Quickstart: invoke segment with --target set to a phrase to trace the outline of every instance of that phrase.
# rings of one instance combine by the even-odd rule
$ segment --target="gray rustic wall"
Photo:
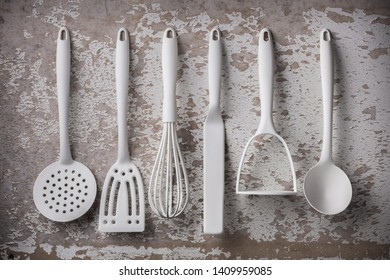
[[[390,255],[390,159],[389,155],[390,127],[390,65],[389,61],[390,29],[390,6],[388,1],[233,1],[46,1],[8,1],[0,0],[0,255],[2,259],[240,259],[274,258],[279,259],[388,259]],[[131,156],[140,169],[147,188],[162,132],[161,116],[162,112],[161,37],[166,27],[174,27],[179,35],[178,96],[178,133],[189,177],[191,196],[185,215],[171,220],[163,220],[154,215],[146,204],[146,231],[141,234],[101,234],[97,228],[99,203],[102,185],[107,172],[117,158],[117,140],[114,54],[117,31],[122,27],[129,29],[131,40],[130,98],[128,130]],[[34,206],[32,192],[35,179],[44,167],[57,160],[59,149],[55,64],[57,30],[63,26],[70,28],[72,39],[72,62],[70,118],[70,134],[73,157],[92,169],[98,184],[98,194],[96,202],[90,211],[77,221],[64,224],[51,222],[41,215]],[[235,181],[240,156],[246,142],[256,129],[260,119],[260,107],[257,56],[258,32],[264,27],[271,28],[275,41],[277,71],[275,76],[274,113],[276,128],[287,141],[294,159],[299,191],[296,197],[268,197],[240,196],[235,193]],[[219,237],[202,235],[203,196],[202,179],[202,128],[208,106],[208,32],[217,25],[223,33],[223,68],[222,105],[226,136],[225,233]],[[322,105],[319,54],[319,32],[327,27],[335,38],[334,160],[348,175],[353,185],[353,199],[347,210],[336,216],[325,216],[310,208],[303,194],[302,187],[305,174],[319,159],[322,140]],[[270,159],[270,170],[283,163]]]

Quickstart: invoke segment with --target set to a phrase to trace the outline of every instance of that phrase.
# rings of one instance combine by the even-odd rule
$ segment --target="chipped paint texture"
[[[387,1],[342,1],[301,1],[273,3],[257,1],[198,1],[197,5],[187,1],[132,1],[128,3],[116,1],[95,1],[92,6],[89,1],[1,1],[0,18],[0,78],[1,84],[0,107],[0,201],[0,258],[85,259],[245,259],[271,258],[290,259],[312,258],[379,259],[390,257],[390,159],[389,154],[390,128],[390,65],[389,60],[390,32],[390,11]],[[147,187],[162,132],[161,116],[162,112],[161,37],[166,27],[174,27],[178,32],[179,54],[177,92],[178,114],[178,134],[190,182],[190,199],[187,211],[179,218],[164,220],[157,218],[146,204],[146,229],[144,233],[130,234],[113,234],[99,233],[97,225],[100,194],[106,173],[117,157],[117,138],[114,58],[116,35],[120,27],[128,28],[131,38],[130,98],[128,127],[130,154],[141,172]],[[32,192],[35,179],[45,167],[56,160],[59,152],[55,63],[56,41],[58,28],[65,25],[71,30],[72,49],[70,116],[69,129],[73,156],[92,170],[98,182],[98,198],[90,211],[77,221],[64,224],[51,222],[43,217],[34,206]],[[276,67],[274,101],[274,118],[276,129],[288,144],[294,161],[298,183],[298,195],[294,197],[260,197],[235,195],[235,187],[238,165],[245,143],[258,127],[260,112],[257,55],[258,34],[262,27],[270,27],[275,39]],[[225,232],[220,236],[202,235],[203,196],[202,181],[202,128],[208,106],[208,31],[218,25],[223,35],[223,52],[222,107],[226,130]],[[319,54],[319,33],[325,26],[332,32],[334,39],[335,69],[334,124],[334,160],[348,175],[353,185],[353,199],[347,210],[336,216],[325,216],[310,208],[302,192],[304,175],[319,159],[322,140],[322,105]],[[268,151],[267,171],[282,166],[283,157],[272,158],[272,152]],[[284,186],[286,180],[272,180],[276,188]]]

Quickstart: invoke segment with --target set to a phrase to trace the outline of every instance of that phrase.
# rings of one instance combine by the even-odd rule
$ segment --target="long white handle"
[[[176,33],[171,27],[165,30],[162,42],[162,61],[163,83],[164,90],[163,107],[163,122],[176,122],[177,115],[176,110],[176,90],[177,70],[178,54],[177,37]]]
[[[222,64],[222,51],[221,38],[221,34],[218,28],[214,28],[210,33],[209,46],[209,92],[210,90],[209,97],[209,105],[211,109],[215,107],[219,109],[220,103],[221,80]]]
[[[273,43],[272,35],[269,29],[265,28],[261,30],[259,40],[259,51],[258,55],[259,59],[259,75],[260,91],[261,113],[261,119],[257,133],[269,133],[276,134],[274,126],[272,117],[273,105],[273,91],[274,77],[275,65]]]
[[[130,159],[128,147],[127,130],[127,116],[128,94],[129,65],[129,36],[128,32],[125,28],[121,28],[118,33],[117,39],[116,50],[116,85],[117,97],[118,119],[118,162],[128,162]]]
[[[60,156],[59,160],[61,164],[68,164],[73,161],[70,150],[69,138],[68,131],[69,97],[70,83],[70,63],[71,59],[70,52],[70,32],[66,27],[62,27],[59,31],[57,42],[56,66],[57,78],[58,101],[60,133]]]
[[[323,146],[320,161],[332,161],[332,124],[333,102],[333,86],[334,78],[333,73],[334,65],[332,47],[332,41],[330,32],[326,29],[323,29],[320,36],[320,52],[321,74],[322,89],[323,99],[323,116],[324,120],[323,135]]]

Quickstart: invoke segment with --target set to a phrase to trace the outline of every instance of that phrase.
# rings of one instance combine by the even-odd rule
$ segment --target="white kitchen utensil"
[[[177,40],[177,36],[175,32],[172,28],[165,29],[162,45],[162,65],[164,93],[163,106],[163,131],[162,140],[157,155],[156,161],[152,171],[148,195],[151,208],[155,213],[161,217],[168,218],[175,217],[181,214],[187,205],[189,194],[187,173],[184,164],[177,137],[176,126],[176,120],[177,116],[176,107],[176,90],[177,68],[178,53]]]
[[[254,195],[291,195],[297,193],[296,178],[295,171],[292,158],[285,140],[276,132],[272,118],[273,98],[273,87],[275,66],[272,33],[266,28],[261,30],[259,41],[259,73],[260,91],[261,113],[261,118],[259,126],[254,136],[251,137],[246,145],[239,165],[236,186],[236,193]],[[277,190],[273,191],[257,190],[248,190],[240,188],[240,178],[244,163],[245,156],[249,147],[256,138],[264,135],[275,136],[283,145],[288,158],[290,167],[292,174],[293,186],[293,190]]]
[[[204,124],[204,149],[203,153],[204,157],[204,233],[209,234],[217,234],[222,233],[223,229],[224,185],[225,132],[220,107],[220,97],[222,58],[221,33],[217,28],[213,28],[210,34],[209,43],[209,91],[210,97],[208,114]]]
[[[57,82],[60,131],[60,150],[59,161],[51,164],[40,173],[34,184],[33,193],[34,202],[38,210],[46,217],[54,221],[62,222],[66,222],[74,220],[78,218],[88,211],[94,202],[96,195],[96,182],[92,173],[87,167],[80,163],[73,160],[71,156],[68,133],[68,118],[70,78],[70,34],[68,29],[64,27],[60,29],[57,42]]]
[[[105,232],[144,232],[145,224],[144,189],[141,175],[135,164],[131,161],[128,148],[127,129],[128,82],[129,78],[129,46],[130,48],[128,32],[124,27],[118,31],[116,50],[116,82],[118,117],[118,160],[110,169],[107,175],[104,183],[100,205],[99,222],[99,230]]]
[[[333,102],[333,87],[334,79],[333,75],[334,61],[332,49],[332,41],[330,32],[326,29],[321,31],[320,40],[320,49],[321,71],[323,102],[324,125],[323,130],[323,146],[321,156],[319,162],[309,170],[305,177],[304,184],[304,193],[307,200],[312,207],[321,213],[331,215],[337,214],[345,210],[348,206],[352,198],[352,188],[351,183],[346,174],[338,167],[333,163],[332,154],[332,124]]]

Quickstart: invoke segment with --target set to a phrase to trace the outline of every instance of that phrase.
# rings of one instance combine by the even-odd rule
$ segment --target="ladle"
[[[303,190],[307,200],[312,207],[321,213],[331,215],[337,214],[345,210],[348,206],[352,197],[352,187],[349,179],[343,171],[333,163],[332,154],[332,127],[333,95],[333,64],[332,41],[330,32],[326,29],[321,31],[320,44],[321,76],[322,83],[323,105],[324,122],[323,133],[323,146],[321,156],[319,162],[309,170],[305,177]]]

